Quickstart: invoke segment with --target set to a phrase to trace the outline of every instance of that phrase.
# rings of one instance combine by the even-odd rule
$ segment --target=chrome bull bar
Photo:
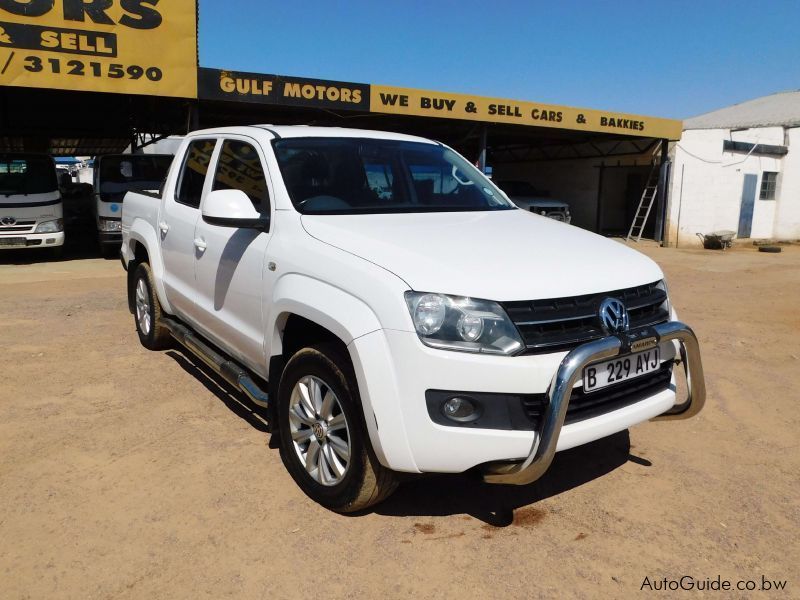
[[[645,350],[664,342],[675,340],[679,342],[682,361],[686,375],[688,391],[687,399],[652,420],[687,419],[697,414],[704,406],[706,393],[703,371],[697,338],[690,327],[678,321],[672,321],[586,343],[574,349],[562,360],[548,390],[548,403],[541,427],[534,439],[529,455],[523,462],[489,465],[484,470],[484,481],[493,483],[525,485],[538,479],[546,472],[553,460],[573,388],[587,365],[633,351]]]

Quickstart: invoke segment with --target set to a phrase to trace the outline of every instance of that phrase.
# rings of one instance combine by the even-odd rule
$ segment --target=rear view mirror
[[[269,218],[261,215],[255,208],[249,197],[242,190],[228,189],[226,190],[218,190],[209,192],[204,201],[201,214],[204,221],[210,224],[226,227],[260,229],[268,232],[269,224]]]

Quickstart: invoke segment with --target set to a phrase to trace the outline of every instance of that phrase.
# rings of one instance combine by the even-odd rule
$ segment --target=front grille
[[[587,419],[625,407],[665,390],[669,387],[673,364],[672,360],[663,362],[658,371],[603,388],[594,392],[584,393],[583,388],[576,388],[572,391],[564,423],[568,424]],[[547,394],[525,395],[521,401],[524,412],[535,428],[539,429],[547,404]]]
[[[20,220],[11,226],[5,226],[0,223],[0,234],[10,233],[15,232],[27,232],[32,231],[36,223],[35,220],[24,221]]]
[[[666,292],[655,282],[647,285],[595,294],[542,300],[505,302],[501,304],[518,329],[526,346],[525,354],[536,354],[569,350],[583,343],[606,336],[600,325],[597,313],[599,305],[604,298],[611,297],[621,300],[627,307],[631,329],[668,321],[669,315],[665,302],[667,298]]]

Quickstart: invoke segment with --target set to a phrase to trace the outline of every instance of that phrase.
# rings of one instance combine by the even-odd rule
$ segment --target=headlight
[[[404,296],[416,331],[421,341],[430,347],[467,352],[509,355],[514,354],[523,348],[523,343],[517,330],[504,311],[496,302],[448,295],[407,291]]]
[[[36,227],[34,233],[55,233],[63,231],[63,219],[55,219],[57,220],[44,221],[39,223]]]
[[[101,231],[112,232],[116,232],[121,231],[121,220],[113,220],[101,217],[100,216],[99,222],[99,226]]]

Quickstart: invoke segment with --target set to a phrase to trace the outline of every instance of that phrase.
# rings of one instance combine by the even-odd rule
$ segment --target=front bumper
[[[63,246],[66,234],[62,231],[60,232],[41,234],[28,233],[13,235],[0,235],[0,251],[5,250],[51,248]]]
[[[550,389],[554,373],[558,372],[568,352],[510,357],[437,350],[423,345],[415,332],[384,329],[357,338],[348,346],[355,370],[369,434],[380,463],[393,470],[407,472],[462,472],[477,466],[522,463],[538,443],[544,421],[540,418],[538,427],[519,430],[496,429],[480,424],[472,427],[446,426],[432,420],[426,401],[426,390],[460,390],[465,393],[520,394],[546,394]],[[555,440],[557,451],[566,450],[613,434],[663,414],[676,404],[674,379],[667,388],[621,408],[561,426]],[[675,342],[665,339],[659,343],[662,363],[673,360],[677,355]]]
[[[623,334],[619,336],[612,336],[584,344],[573,350],[562,360],[553,378],[548,391],[549,402],[540,430],[536,436],[526,459],[518,463],[487,466],[484,470],[485,482],[524,485],[539,479],[546,471],[554,458],[573,387],[582,375],[583,369],[588,364],[614,357],[630,350],[632,340]],[[675,340],[679,342],[682,361],[686,374],[688,386],[688,397],[684,402],[677,404],[654,420],[686,419],[696,415],[704,405],[706,392],[698,342],[691,328],[680,322],[672,321],[650,327],[646,339],[638,339],[632,343],[638,344],[652,340],[653,345]]]
[[[101,245],[121,245],[122,241],[122,232],[112,232],[98,231],[98,240]]]

